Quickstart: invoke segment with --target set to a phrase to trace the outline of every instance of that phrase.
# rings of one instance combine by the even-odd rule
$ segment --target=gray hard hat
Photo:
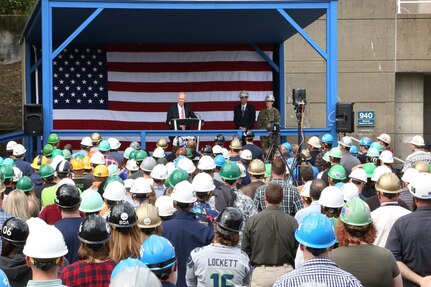
[[[141,164],[140,167],[143,171],[149,172],[153,171],[152,170],[156,165],[157,164],[155,159],[152,157],[148,157],[144,159]]]
[[[249,97],[249,93],[246,91],[244,90],[240,92],[239,96],[240,98],[245,97],[249,98],[247,97]]]

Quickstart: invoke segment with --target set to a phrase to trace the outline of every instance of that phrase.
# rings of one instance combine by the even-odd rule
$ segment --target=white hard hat
[[[126,191],[125,186],[121,183],[117,181],[112,181],[105,187],[103,195],[103,198],[107,200],[114,201],[119,201],[123,200],[126,196]]]
[[[220,145],[216,145],[214,146],[213,146],[212,150],[213,154],[222,154],[222,147]]]
[[[412,144],[416,146],[425,146],[425,142],[422,136],[418,135],[414,136],[410,142],[410,144]]]
[[[344,136],[339,142],[338,140],[338,144],[342,145],[346,147],[351,147],[352,145],[352,141],[351,137],[347,136]]]
[[[172,195],[172,199],[177,202],[184,203],[192,203],[196,201],[196,195],[195,190],[193,186],[190,182],[186,181],[183,181],[175,185]]]
[[[320,197],[318,201],[318,203],[322,206],[332,208],[339,208],[343,207],[344,203],[344,198],[343,191],[340,189],[334,186],[330,186],[323,189]]]
[[[141,177],[140,177],[135,180],[130,190],[131,193],[140,194],[148,194],[152,192],[153,190],[153,189],[149,181]]]
[[[353,170],[352,171],[349,176],[349,178],[351,178],[359,180],[365,183],[367,182],[367,175],[365,170],[361,168],[357,168]]]
[[[182,169],[185,170],[188,174],[192,174],[195,170],[196,168],[192,161],[189,159],[185,157],[182,157],[178,162],[177,167]]]
[[[81,141],[80,143],[81,145],[90,147],[93,146],[93,143],[91,138],[89,137],[84,137]]]
[[[383,150],[379,156],[379,159],[384,163],[393,163],[394,161],[393,155],[391,151],[387,150]]]
[[[306,197],[310,197],[310,189],[312,181],[310,180],[311,181],[307,181],[304,185],[300,194],[300,196]]]
[[[241,173],[240,177],[243,178],[247,176],[245,175],[247,175],[245,166],[240,162],[236,162],[239,168]]]
[[[15,167],[13,167],[14,174],[13,181],[14,182],[16,182],[22,177],[23,173],[19,168]]]
[[[100,165],[104,165],[105,163],[105,159],[103,155],[103,154],[98,151],[92,154],[90,158],[90,162],[91,164]]]
[[[391,142],[391,138],[388,134],[384,133],[382,134],[380,134],[377,138],[377,140],[379,140],[387,144],[390,144]]]
[[[213,179],[209,174],[205,173],[198,173],[193,179],[192,184],[194,187],[196,192],[208,192],[212,191],[217,187],[215,187]]]
[[[123,181],[123,182],[126,189],[130,189],[133,185],[135,180],[133,179],[129,178]]]
[[[176,147],[180,147],[183,146],[183,142],[184,142],[182,138],[178,136],[174,138],[172,144],[172,145]]]
[[[420,173],[414,177],[412,182],[408,185],[408,188],[411,194],[415,197],[420,199],[424,199],[428,200],[431,199],[431,174],[429,173]]]
[[[155,167],[157,163],[155,159],[152,157],[146,157],[141,163],[140,167],[143,171],[150,172],[151,172],[154,167]]]
[[[60,180],[58,184],[58,186],[60,186],[64,184],[76,186],[76,185],[73,179],[69,178],[64,178]]]
[[[372,176],[371,179],[372,181],[377,182],[378,180],[383,174],[390,173],[392,172],[390,168],[386,166],[378,166],[374,171]]]
[[[214,160],[211,156],[205,155],[201,157],[198,163],[198,169],[203,170],[201,171],[208,170],[212,170],[216,168],[216,166]]]
[[[18,144],[14,141],[10,141],[7,143],[6,150],[9,151],[13,151],[15,146]]]
[[[414,168],[410,167],[412,168],[407,168],[404,172],[403,176],[401,178],[402,181],[406,183],[411,183],[416,176],[419,175],[420,172]]]
[[[230,158],[230,154],[228,150],[226,148],[222,148],[222,154],[225,159],[229,159]]]
[[[47,224],[45,221],[38,217],[32,217],[25,222],[27,223],[29,228],[29,232],[32,233],[33,231],[37,232],[39,229],[44,228]]]
[[[27,151],[23,145],[21,144],[17,144],[13,149],[13,155],[15,156],[19,156],[23,155]]]
[[[274,102],[275,100],[275,98],[273,94],[268,94],[267,96],[266,94],[265,101],[270,101]]]
[[[170,216],[174,213],[175,209],[173,205],[173,199],[169,196],[163,195],[156,199],[155,205],[158,209],[159,213],[159,216],[161,216],[165,217]]]
[[[252,158],[252,154],[250,150],[246,149],[245,149],[243,150],[242,150],[240,154],[240,158],[246,160],[250,160],[251,162]]]
[[[132,159],[129,159],[126,164],[126,169],[130,171],[135,171],[139,170],[139,168],[137,164],[136,160]]]
[[[350,182],[345,184],[344,184],[342,188],[341,189],[343,193],[344,199],[344,201],[351,201],[354,197],[359,196],[359,192],[358,187],[354,184]]]
[[[161,164],[157,164],[152,170],[150,176],[154,179],[163,180],[167,178],[168,176],[168,171],[165,165]]]
[[[172,162],[168,162],[167,164],[166,162],[166,166],[168,173],[168,175],[171,175],[176,168],[174,163]]]
[[[56,155],[53,159],[52,157],[52,160],[50,164],[54,171],[58,170],[57,169],[57,165],[61,162],[65,160],[65,159],[62,155],[58,154],[60,155]]]
[[[68,250],[66,245],[62,234],[55,226],[51,225],[43,225],[39,224],[37,229],[33,227],[26,241],[23,251],[24,255],[34,258],[41,259],[52,259],[61,257],[67,254]]]
[[[158,147],[154,150],[153,155],[154,156],[152,157],[161,158],[165,157],[165,153],[163,148],[159,147]]]
[[[317,136],[313,136],[308,140],[307,144],[308,144],[315,148],[321,148],[321,145],[320,140]]]
[[[121,145],[120,141],[116,138],[108,138],[108,140],[107,140],[110,145],[111,149],[113,150],[117,150]]]

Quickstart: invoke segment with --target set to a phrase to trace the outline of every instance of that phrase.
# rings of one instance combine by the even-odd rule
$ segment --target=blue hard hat
[[[11,287],[11,286],[7,277],[3,270],[0,269],[0,287]]]
[[[369,147],[371,145],[372,141],[370,138],[366,137],[362,137],[359,143],[360,146],[364,146]]]
[[[142,245],[140,251],[141,258],[140,259],[143,263],[147,265],[150,270],[162,270],[171,266],[177,261],[175,250],[173,246],[170,241],[163,237],[155,235],[151,235]]]
[[[185,158],[185,156],[183,155],[181,155],[177,157],[174,162],[174,165],[177,169],[179,161],[183,158]]]
[[[336,242],[336,238],[333,225],[329,218],[325,215],[315,212],[317,213],[311,213],[304,217],[302,222],[299,226],[295,233],[295,237],[298,242],[308,247],[314,248],[321,249],[327,248],[333,246]]]
[[[333,141],[333,138],[331,134],[324,134],[322,137],[321,142],[324,143],[331,143],[332,145]]]
[[[339,182],[334,185],[334,186],[340,189],[342,189],[345,183],[341,182]]]
[[[359,151],[358,152],[358,147],[354,145],[351,147],[350,148],[350,154],[355,155],[353,156],[357,156]]]
[[[129,267],[133,267],[138,266],[147,267],[143,262],[138,259],[129,257],[131,258],[124,259],[120,261],[112,271],[110,280],[112,281],[116,275],[126,268]]]
[[[289,151],[291,151],[292,146],[291,145],[289,142],[284,142],[282,145]]]
[[[223,166],[223,165],[225,162],[226,161],[223,155],[217,155],[214,159],[214,161],[217,167],[219,167]]]
[[[380,152],[378,153],[382,152],[382,146],[377,142],[372,142],[370,146],[370,148],[375,148]]]

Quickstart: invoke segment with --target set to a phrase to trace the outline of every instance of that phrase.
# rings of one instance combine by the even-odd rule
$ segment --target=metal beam
[[[326,65],[326,102],[326,127],[331,129],[331,133],[334,139],[337,138],[335,116],[336,106],[338,95],[338,91],[337,87],[338,83],[337,79],[338,75],[338,70],[337,63],[338,59],[337,48],[338,43],[337,38],[337,1],[331,1],[330,6],[327,10],[326,17],[326,48],[328,55],[328,59]],[[333,115],[333,121],[331,118]]]
[[[280,109],[281,129],[285,128],[286,103],[285,86],[285,65],[284,60],[285,62],[284,53],[284,43],[280,43],[278,48],[279,52],[278,51],[279,57],[279,68],[280,66],[278,77],[279,75],[279,83],[278,92],[280,99],[279,104],[280,102]]]
[[[72,41],[89,25],[104,9],[105,8],[97,8],[78,28],[61,44],[60,44],[54,52],[51,59],[54,59],[63,49],[67,47],[68,44]]]
[[[304,39],[305,40],[312,46],[312,48],[316,50],[321,56],[323,58],[328,61],[328,57],[327,54],[302,28],[298,25],[294,19],[290,17],[285,10],[281,9],[277,9],[278,12],[289,22]]]
[[[264,52],[257,46],[257,44],[252,43],[251,45],[260,56],[277,72],[279,72],[279,66]]]

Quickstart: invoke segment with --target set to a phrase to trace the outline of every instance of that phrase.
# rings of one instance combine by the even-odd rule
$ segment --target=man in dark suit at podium
[[[178,102],[175,104],[170,105],[167,114],[167,118],[166,122],[169,126],[170,129],[174,129],[175,127],[173,123],[171,123],[172,118],[173,119],[180,119],[197,118],[197,117],[192,110],[189,104],[185,103],[186,99],[186,95],[183,91],[178,94]],[[190,126],[182,126],[182,125],[177,127],[178,130],[181,130],[190,129]],[[171,139],[171,143],[173,138],[169,137]]]
[[[254,106],[250,104],[247,103],[249,95],[247,91],[241,91],[239,95],[240,100],[241,102],[239,105],[235,106],[234,113],[234,121],[236,129],[246,130],[250,130],[253,129],[256,117],[256,110]]]

